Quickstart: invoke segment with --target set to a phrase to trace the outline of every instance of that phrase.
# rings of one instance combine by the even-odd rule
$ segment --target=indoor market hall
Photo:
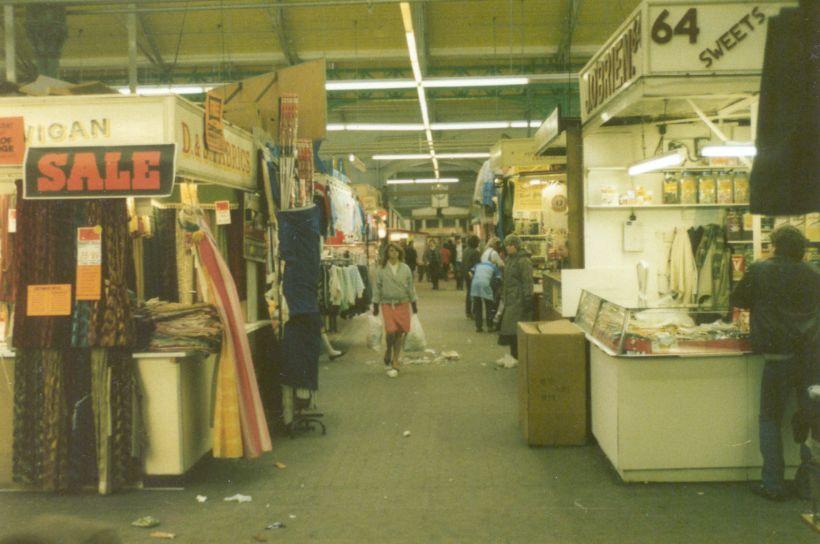
[[[494,333],[475,333],[475,323],[465,316],[464,295],[450,278],[434,292],[427,283],[417,282],[418,312],[431,352],[404,354],[398,377],[387,378],[382,354],[366,347],[369,315],[338,321],[339,332],[329,334],[333,346],[345,354],[331,361],[325,354],[320,358],[318,407],[327,430],[273,436],[273,451],[255,460],[202,459],[183,480],[149,482],[144,489],[127,490],[109,496],[15,492],[0,493],[0,517],[19,527],[41,514],[64,515],[113,527],[125,543],[157,542],[148,535],[153,531],[175,534],[178,542],[217,544],[248,542],[494,542],[583,544],[596,543],[809,543],[815,539],[797,519],[793,502],[767,503],[748,492],[747,483],[623,483],[590,437],[583,446],[528,447],[519,422],[518,377],[521,367],[506,368],[495,364],[509,352]],[[133,528],[130,523],[149,515],[161,522],[153,529]],[[250,497],[250,502],[225,502],[238,494]],[[458,359],[443,359],[442,352],[456,351]]]

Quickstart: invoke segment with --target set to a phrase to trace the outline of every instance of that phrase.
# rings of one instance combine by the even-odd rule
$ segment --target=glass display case
[[[620,290],[600,290],[592,292],[583,289],[576,314],[575,322],[593,342],[610,355],[616,356],[688,356],[735,355],[752,351],[746,321],[732,322],[730,309],[707,310],[692,306],[665,306],[661,300],[639,305],[637,298],[626,297]]]

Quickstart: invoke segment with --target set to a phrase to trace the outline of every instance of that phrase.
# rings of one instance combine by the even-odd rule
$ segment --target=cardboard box
[[[555,445],[584,445],[587,439],[587,365],[584,332],[566,320],[545,322],[522,322],[518,324],[519,374],[519,421],[527,444],[536,446]]]
[[[322,59],[286,68],[213,89],[208,93],[224,99],[224,119],[242,128],[250,131],[255,127],[263,128],[276,142],[278,135],[279,98],[284,94],[296,94],[299,98],[299,114],[298,139],[320,140],[326,136],[327,108],[325,83],[326,77],[326,62]]]

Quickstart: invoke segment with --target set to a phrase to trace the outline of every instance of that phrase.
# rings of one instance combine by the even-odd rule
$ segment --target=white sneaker
[[[387,376],[391,378],[395,378],[398,376],[398,372],[396,369],[392,368],[387,371]]]

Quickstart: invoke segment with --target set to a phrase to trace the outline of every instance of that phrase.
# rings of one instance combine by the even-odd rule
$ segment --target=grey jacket
[[[502,292],[502,299],[504,306],[500,334],[505,335],[517,335],[517,322],[532,320],[533,290],[532,265],[527,254],[520,249],[514,256],[510,256],[505,263]]]
[[[390,268],[389,263],[382,267],[377,268],[372,302],[382,304],[396,304],[416,301],[416,295],[414,287],[413,274],[408,265],[400,261],[396,274]]]

